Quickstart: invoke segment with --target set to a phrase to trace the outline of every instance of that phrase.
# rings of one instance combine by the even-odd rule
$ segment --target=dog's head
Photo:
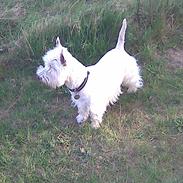
[[[40,65],[37,69],[36,74],[38,79],[45,84],[53,88],[56,88],[61,86],[64,85],[68,75],[68,69],[66,59],[69,52],[67,50],[67,48],[66,48],[61,45],[59,37],[57,37],[56,41],[56,45],[54,49],[50,50],[42,57],[44,62],[44,66]]]

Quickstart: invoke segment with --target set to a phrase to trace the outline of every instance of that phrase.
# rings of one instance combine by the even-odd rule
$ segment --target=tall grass
[[[108,10],[103,9],[99,11],[88,10],[77,17],[70,17],[69,21],[65,16],[57,15],[53,17],[49,17],[41,19],[33,24],[31,29],[26,30],[22,30],[23,36],[21,42],[22,45],[19,50],[19,56],[22,57],[39,58],[49,47],[53,47],[55,43],[55,37],[59,36],[63,45],[69,48],[72,53],[82,62],[88,65],[94,62],[94,61],[90,59],[98,58],[108,49],[114,45],[116,41],[118,32],[119,31],[123,16],[117,12],[108,11]],[[21,48],[22,47],[26,48],[22,53]]]
[[[72,2],[66,1],[59,4],[56,0],[53,4],[49,4],[49,1],[42,1],[42,3],[37,3],[28,10],[29,12],[22,22],[17,24],[19,28],[16,28],[19,34],[15,39],[19,40],[18,57],[23,59],[27,58],[32,59],[40,59],[45,51],[54,46],[54,43],[56,36],[60,36],[63,45],[69,48],[73,55],[86,65],[89,65],[96,62],[102,55],[106,51],[114,46],[117,38],[118,32],[121,26],[122,20],[126,16],[130,27],[127,34],[127,47],[132,53],[136,54],[140,52],[144,52],[149,47],[154,50],[163,48],[165,46],[175,44],[176,32],[181,28],[182,22],[181,18],[182,14],[182,1],[178,0],[154,1],[150,0],[144,1],[137,0],[136,3],[130,4],[125,8],[120,4],[122,8],[115,9],[114,4],[112,1],[93,3],[89,3],[81,1]],[[38,10],[33,15],[31,12],[31,8]],[[54,9],[55,13],[50,13],[52,9]],[[183,41],[179,38],[179,42]]]
[[[44,52],[49,48],[54,46],[54,41],[56,36],[60,36],[62,41],[63,45],[68,47],[77,58],[86,64],[90,64],[96,61],[94,58],[98,58],[107,50],[114,46],[117,38],[118,32],[121,26],[122,20],[125,16],[127,19],[129,24],[129,28],[127,36],[127,47],[134,53],[142,52],[148,47],[161,48],[169,43],[170,44],[175,37],[175,33],[181,28],[182,22],[182,14],[183,4],[181,0],[168,0],[162,1],[154,0],[139,0],[124,4],[125,3],[110,0],[106,1],[95,2],[75,1],[55,1],[52,3],[46,0],[34,3],[30,3],[28,0],[19,5],[19,12],[24,11],[25,12],[23,17],[20,16],[21,21],[16,21],[13,23],[9,20],[4,19],[1,27],[2,33],[1,37],[10,40],[14,39],[16,44],[14,46],[18,46],[18,57],[23,59],[27,58],[32,59],[39,59]],[[8,33],[4,30],[8,25],[10,32]],[[11,7],[12,12],[15,4],[13,3]],[[6,7],[10,6],[11,2],[7,5]],[[8,35],[12,36],[10,39]],[[180,43],[183,39],[179,40]]]

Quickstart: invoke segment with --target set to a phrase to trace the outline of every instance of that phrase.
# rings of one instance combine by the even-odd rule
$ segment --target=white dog
[[[78,109],[78,115],[76,118],[78,124],[82,123],[90,116],[91,120],[91,124],[93,128],[99,128],[102,121],[102,118],[107,106],[117,101],[118,97],[121,93],[121,85],[122,85],[128,88],[127,92],[134,92],[143,85],[142,79],[140,75],[140,70],[136,62],[135,58],[131,56],[124,50],[125,36],[127,25],[126,19],[124,19],[122,27],[119,34],[118,41],[116,47],[105,54],[100,60],[97,64],[90,66],[86,67],[82,64],[75,58],[71,55],[67,49],[61,45],[59,38],[57,38],[56,43],[56,47],[46,53],[43,57],[43,59],[45,66],[39,66],[36,73],[39,79],[44,83],[49,86],[53,88],[59,87],[65,84],[70,91],[72,100]]]

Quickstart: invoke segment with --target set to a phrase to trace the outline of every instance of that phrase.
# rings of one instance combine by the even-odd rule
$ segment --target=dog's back
[[[129,88],[129,92],[134,91],[138,88],[142,87],[142,80],[140,74],[140,70],[138,66],[135,58],[127,53],[124,48],[125,40],[125,35],[127,27],[127,22],[124,18],[123,23],[121,29],[119,33],[118,40],[115,48],[107,52],[99,61],[99,62],[92,66],[87,67],[91,72],[92,81],[91,80],[88,82],[92,82],[92,85],[97,85],[99,90],[108,92],[108,97],[110,102],[112,102],[116,100],[117,96],[121,93],[121,89],[120,88],[121,84],[126,86]]]

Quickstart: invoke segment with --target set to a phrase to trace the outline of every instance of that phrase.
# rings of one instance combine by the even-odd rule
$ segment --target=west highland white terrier
[[[138,66],[135,58],[131,56],[124,50],[125,36],[127,25],[126,19],[124,19],[119,35],[117,43],[115,48],[109,51],[94,65],[86,67],[82,64],[75,58],[71,54],[67,49],[61,45],[59,37],[56,40],[56,47],[48,52],[43,56],[44,66],[40,65],[37,70],[36,74],[37,74],[39,80],[45,84],[53,88],[61,87],[64,83],[69,90],[71,94],[71,98],[73,103],[77,106],[78,110],[78,115],[76,118],[78,124],[80,124],[87,120],[89,116],[91,120],[91,125],[94,129],[100,127],[101,122],[106,109],[109,104],[114,104],[117,100],[120,94],[122,94],[121,85],[127,87],[129,92],[136,92],[137,89],[142,87],[143,83],[142,79],[140,75],[140,70]]]

